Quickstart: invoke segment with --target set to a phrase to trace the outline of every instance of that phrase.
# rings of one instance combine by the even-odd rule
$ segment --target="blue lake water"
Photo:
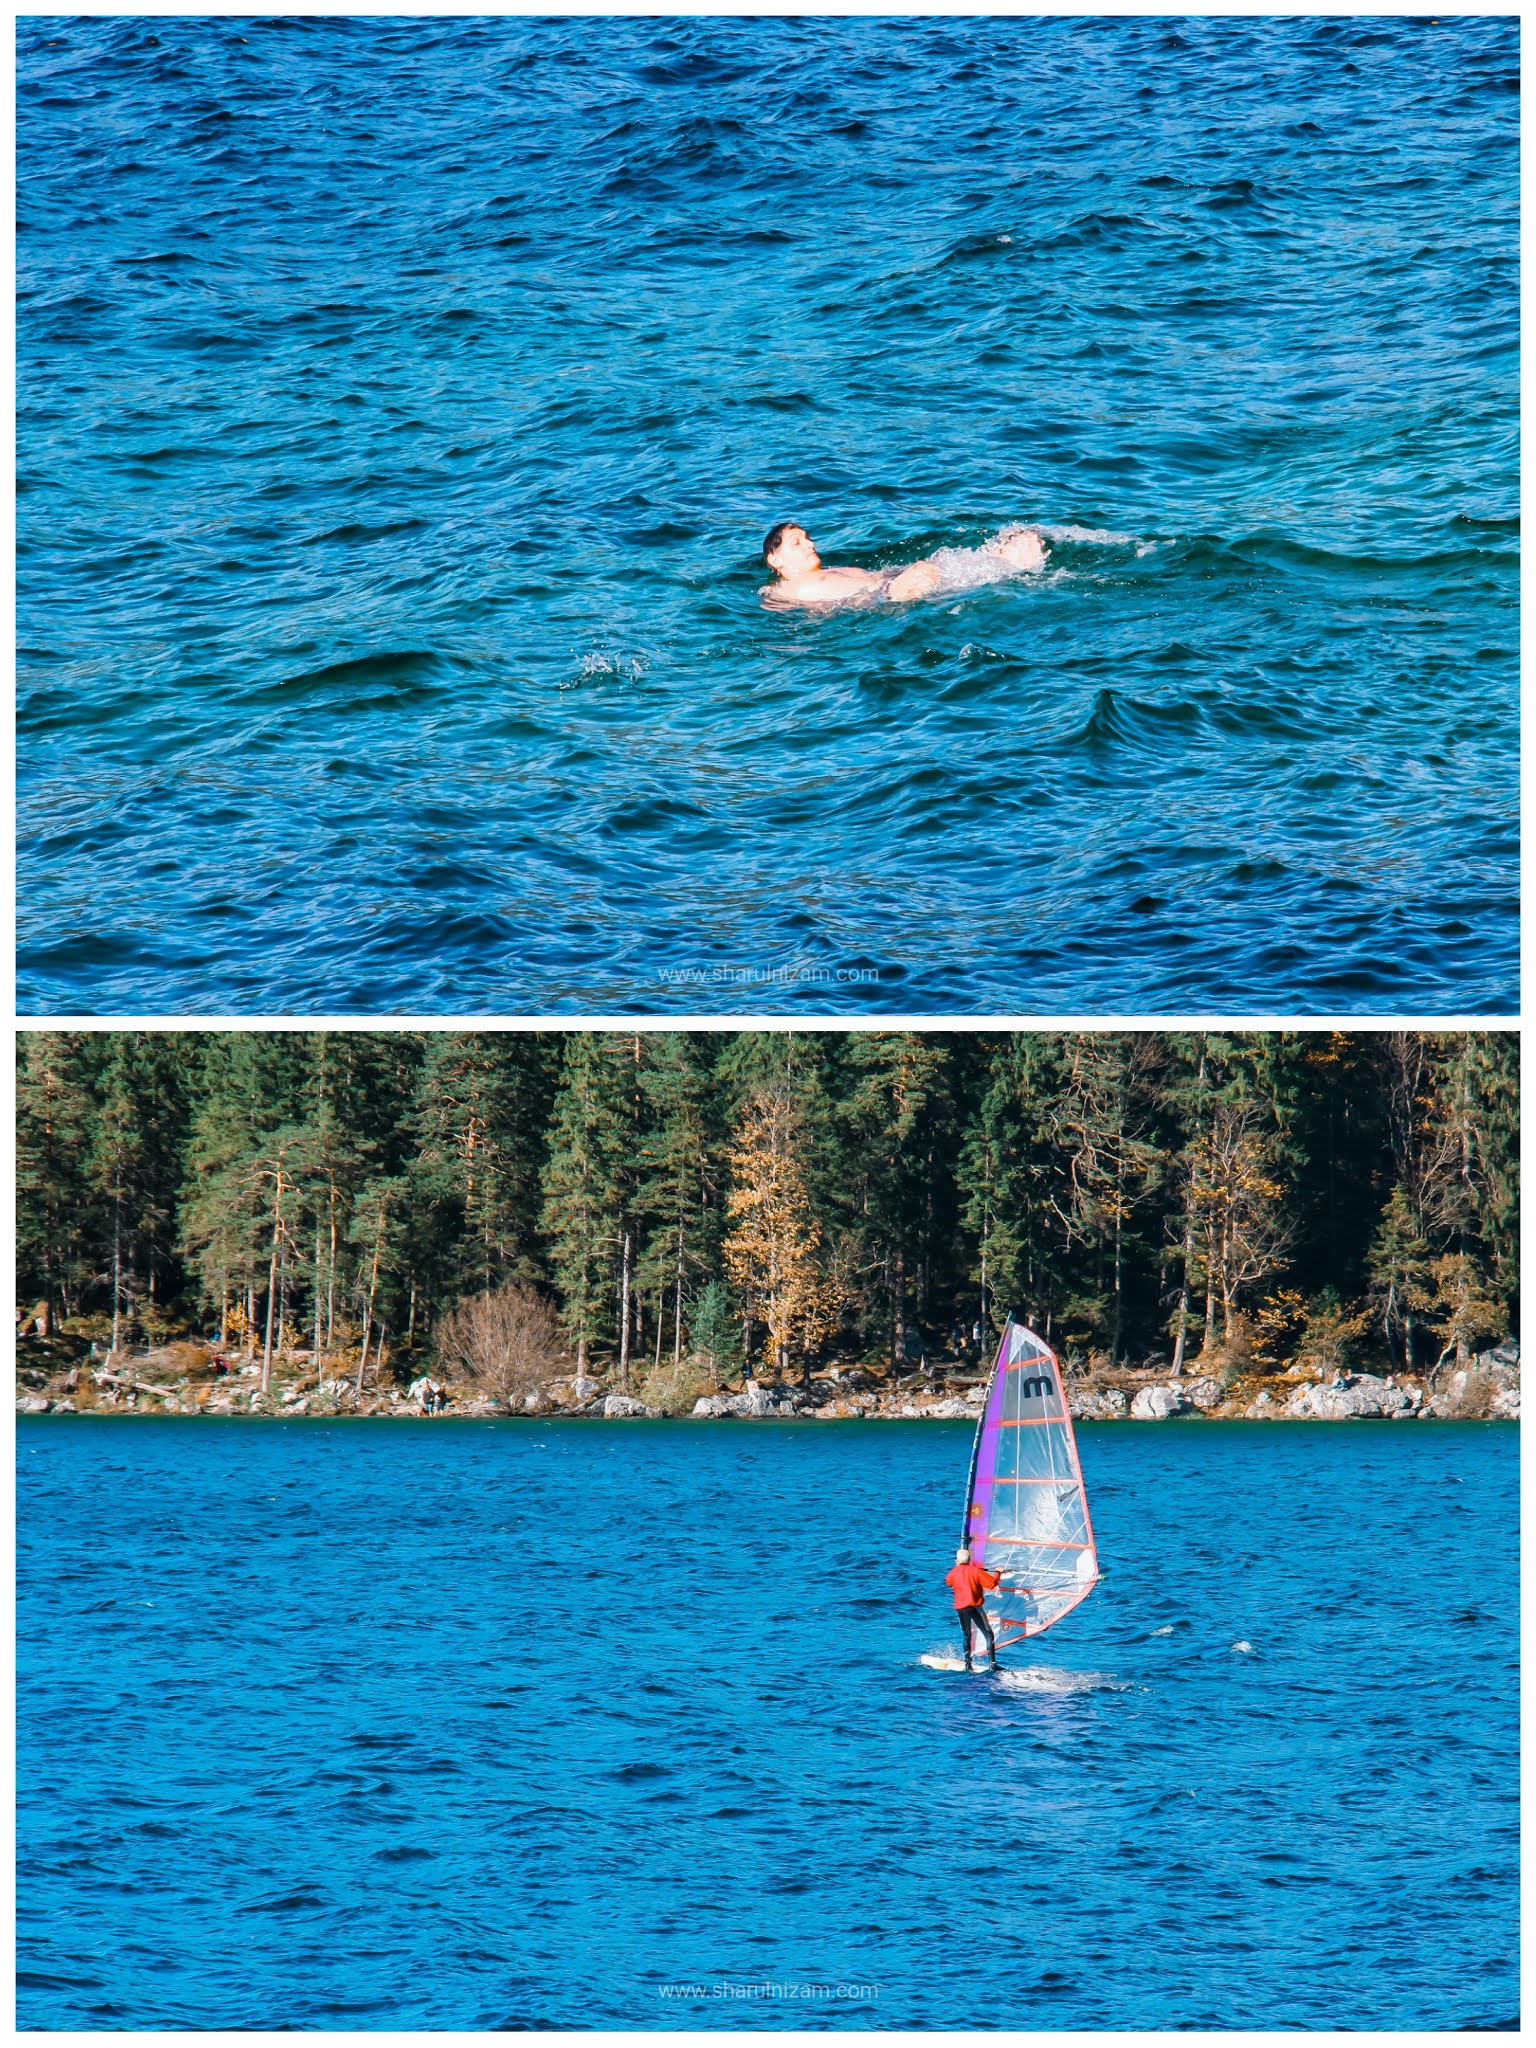
[[[906,2028],[1404,2030],[1511,2024],[1517,2011],[1517,1427],[1510,1425],[1085,1425],[1080,1446],[1108,1580],[999,1678],[940,1674],[917,1660],[952,1640],[946,1571],[968,1467],[969,1429],[954,1424],[285,1424],[42,1419],[20,1423],[20,2024],[35,2029]],[[863,2000],[750,1995],[760,1985],[869,1987]]]
[[[1512,20],[418,20],[26,19],[20,29],[21,992],[25,1009],[78,1011],[1512,1011],[1516,1005],[1516,22]],[[762,535],[784,516],[806,521],[829,559],[883,566],[1032,520],[1053,531],[1045,572],[920,603],[796,618],[760,605]]]

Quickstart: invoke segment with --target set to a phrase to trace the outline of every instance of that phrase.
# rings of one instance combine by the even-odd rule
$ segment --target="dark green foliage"
[[[722,1270],[733,1143],[749,1104],[772,1092],[788,1098],[828,1287],[841,1321],[831,1350],[898,1366],[979,1320],[990,1331],[1015,1309],[1063,1346],[1116,1359],[1179,1357],[1271,1358],[1288,1333],[1370,1320],[1356,1351],[1420,1367],[1518,1314],[1518,1069],[1515,1037],[1496,1033],[777,1033],[20,1033],[18,1061],[18,1286],[27,1314],[124,1345],[196,1328],[266,1356],[269,1344],[406,1364],[457,1300],[521,1282],[552,1300],[574,1351],[626,1356],[638,1369],[696,1348],[733,1371],[749,1332]]]

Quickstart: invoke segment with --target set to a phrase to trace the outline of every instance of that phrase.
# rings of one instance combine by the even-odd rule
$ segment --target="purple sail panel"
[[[1005,1368],[1009,1338],[1005,1330],[978,1430],[973,1455],[964,1539],[972,1548],[974,1561],[983,1562],[996,1467],[996,1448],[1004,1400]]]

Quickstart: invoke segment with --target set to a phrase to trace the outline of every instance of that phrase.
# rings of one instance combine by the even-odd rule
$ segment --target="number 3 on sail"
[[[1100,1577],[1087,1502],[1059,1361],[1037,1335],[1011,1318],[1004,1333],[973,1447],[963,1539],[973,1560],[1002,1577],[986,1606],[999,1648],[1047,1630],[1087,1597]]]

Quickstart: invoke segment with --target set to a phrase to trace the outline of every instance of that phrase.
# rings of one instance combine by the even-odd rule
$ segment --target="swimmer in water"
[[[763,546],[763,560],[779,580],[764,588],[763,595],[777,604],[824,605],[869,599],[908,601],[930,595],[940,584],[942,571],[935,559],[924,559],[897,570],[867,571],[852,567],[825,567],[806,530],[796,522],[783,522],[771,530]],[[1039,569],[1045,562],[1045,548],[1035,530],[1017,525],[1006,529],[986,546],[1002,566],[1021,571]]]

